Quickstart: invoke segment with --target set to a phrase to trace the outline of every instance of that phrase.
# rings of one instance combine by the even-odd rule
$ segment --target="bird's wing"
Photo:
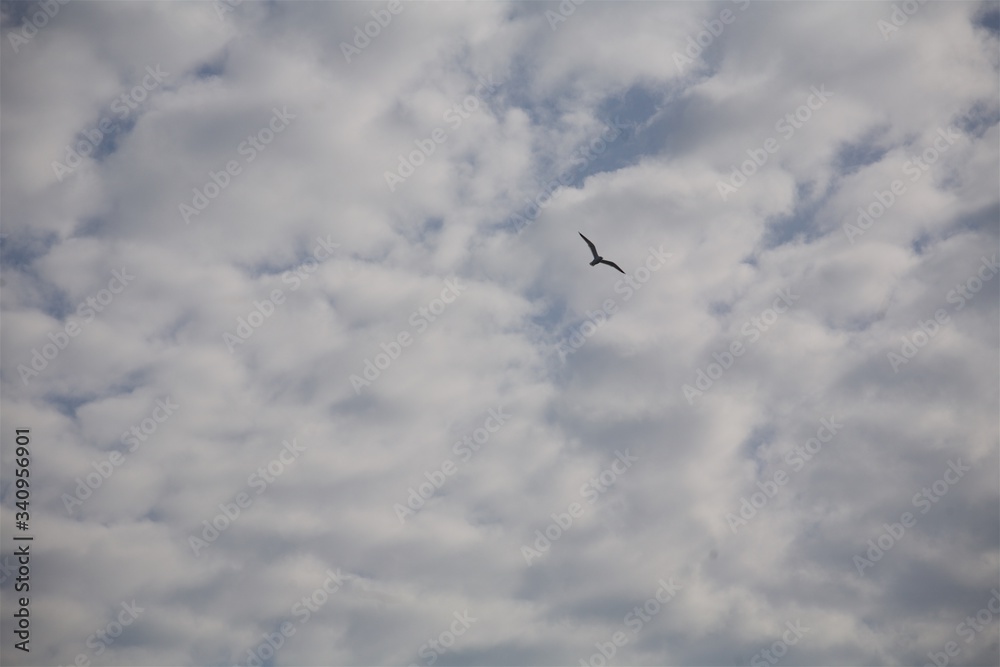
[[[595,258],[599,257],[598,253],[597,253],[595,245],[581,233],[578,232],[581,237],[586,242],[590,249],[594,257]]]
[[[613,267],[623,274],[625,274],[625,273],[618,265],[613,262],[606,260],[602,259],[601,262],[602,263],[609,265]]]

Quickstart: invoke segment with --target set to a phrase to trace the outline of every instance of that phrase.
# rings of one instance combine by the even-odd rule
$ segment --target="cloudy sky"
[[[1000,659],[1000,440],[998,433],[998,239],[1000,235],[1000,7],[995,3],[565,2],[561,3],[105,2],[4,2],[0,40],[2,258],[2,508],[0,656],[6,665],[996,665]],[[581,232],[625,272],[590,262]],[[24,638],[15,634],[22,596],[31,615]],[[28,546],[28,576],[18,582],[18,550]]]

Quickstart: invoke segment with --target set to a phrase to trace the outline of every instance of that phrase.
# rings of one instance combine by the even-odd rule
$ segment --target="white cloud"
[[[985,606],[998,582],[997,289],[998,135],[996,11],[990,4],[925,3],[883,38],[892,3],[581,3],[552,27],[549,4],[242,3],[219,15],[220,3],[70,3],[15,52],[9,39],[30,9],[4,6],[2,84],[2,395],[6,428],[31,428],[31,654],[13,648],[13,609],[1,621],[4,659],[27,664],[245,664],[256,656],[272,664],[578,664],[621,630],[618,664],[746,664],[785,641],[779,664],[915,663],[957,640],[956,664],[995,664],[999,653],[988,632],[956,639],[956,625]],[[908,510],[918,520],[862,575],[851,560]],[[15,444],[5,432],[2,485],[4,535],[15,535]],[[574,503],[583,510],[529,567],[520,550]],[[971,469],[923,512],[914,499],[957,458]],[[670,577],[683,587],[636,631],[627,616]],[[735,534],[727,517],[780,473],[788,476]],[[90,641],[133,601],[144,610],[111,643]],[[442,473],[420,509],[401,523],[393,505]],[[625,449],[638,460],[597,494],[585,492]],[[492,409],[510,416],[476,451],[462,450]],[[0,550],[0,587],[14,600],[13,540]],[[801,454],[825,418],[844,426],[807,460]],[[592,267],[580,231],[627,272]],[[89,136],[95,148],[66,174],[52,169]],[[718,31],[682,69],[673,58],[713,25]],[[348,60],[341,48],[371,23],[368,43]],[[782,636],[797,620],[810,629],[795,644]],[[948,316],[932,335],[918,337],[941,310]],[[859,207],[874,219],[857,231]],[[147,66],[168,73],[153,86]],[[476,621],[452,630],[465,612]]]

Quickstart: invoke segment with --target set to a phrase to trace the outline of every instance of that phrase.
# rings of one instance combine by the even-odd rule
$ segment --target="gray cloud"
[[[248,665],[883,664],[995,664],[1000,657],[997,608],[1000,485],[998,447],[998,47],[995,8],[987,3],[145,3],[4,3],[2,34],[0,388],[4,408],[1,656],[10,664]],[[30,428],[30,530],[16,528],[18,455],[14,429]],[[17,589],[17,535],[31,534],[30,592]],[[14,647],[19,596],[30,595],[30,654]],[[581,231],[628,273],[591,269]],[[491,431],[490,409],[510,416]]]

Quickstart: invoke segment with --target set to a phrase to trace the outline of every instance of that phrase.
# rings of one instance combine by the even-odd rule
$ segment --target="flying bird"
[[[613,267],[623,274],[625,273],[618,265],[601,257],[598,253],[594,244],[581,233],[579,233],[581,237],[588,245],[593,255],[594,259],[590,263],[591,267],[601,263],[606,264]]]

